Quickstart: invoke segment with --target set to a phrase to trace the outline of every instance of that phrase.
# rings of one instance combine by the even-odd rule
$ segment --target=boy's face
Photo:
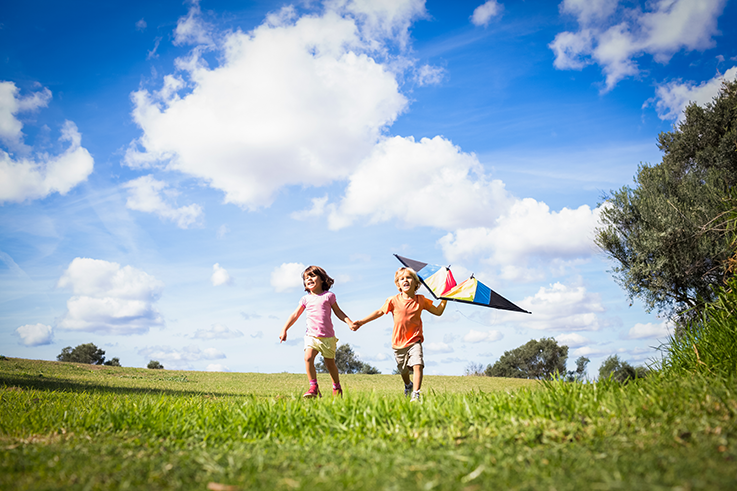
[[[417,286],[416,282],[414,278],[410,273],[405,271],[401,273],[397,278],[396,283],[398,288],[401,292],[409,295],[413,295],[417,290]]]

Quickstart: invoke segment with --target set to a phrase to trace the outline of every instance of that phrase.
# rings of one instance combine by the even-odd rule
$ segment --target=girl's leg
[[[423,366],[418,364],[413,366],[413,377],[414,391],[419,391],[421,388],[423,376]]]
[[[319,352],[312,348],[306,348],[305,351],[305,358],[304,356],[306,370],[309,380],[316,380],[316,375],[315,360]]]
[[[336,363],[334,358],[323,358],[326,367],[331,377],[332,381],[334,385],[340,386],[339,373]]]

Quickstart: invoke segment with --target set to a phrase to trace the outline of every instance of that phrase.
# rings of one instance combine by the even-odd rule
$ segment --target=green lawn
[[[306,383],[304,374],[250,374],[188,372],[79,365],[5,358],[0,363],[0,489],[203,489],[245,490],[300,489],[419,490],[546,489],[737,489],[737,453],[735,448],[737,401],[733,382],[699,378],[653,378],[628,385],[549,383],[479,377],[427,377],[424,384],[425,399],[419,405],[405,400],[398,376],[370,375],[344,375],[345,398],[301,399]],[[329,388],[328,379],[321,379],[321,386]]]

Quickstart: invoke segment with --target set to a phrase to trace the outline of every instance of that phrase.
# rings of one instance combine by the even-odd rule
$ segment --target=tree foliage
[[[150,360],[150,361],[147,366],[148,369],[164,369],[164,366],[158,361],[154,360]]]
[[[94,343],[84,343],[74,348],[68,347],[63,348],[61,352],[57,357],[57,360],[63,362],[71,362],[91,364],[102,365],[105,361],[105,351],[100,349]]]
[[[554,338],[543,338],[538,341],[533,339],[524,345],[510,351],[506,351],[494,365],[488,365],[485,371],[485,375],[497,377],[540,379],[549,379],[554,377],[558,374],[565,374],[568,354],[568,346],[559,346]]]
[[[380,374],[381,372],[376,368],[359,360],[357,356],[349,344],[342,344],[337,349],[335,359],[339,373],[344,374]],[[329,373],[325,365],[322,356],[316,364],[316,370],[320,373]]]
[[[576,370],[568,372],[568,381],[583,381],[586,375],[586,369],[590,359],[581,355],[576,361]]]
[[[599,369],[599,380],[602,380],[610,378],[619,382],[626,382],[638,378],[644,378],[648,373],[647,368],[640,366],[634,367],[627,362],[619,359],[618,355],[612,355],[603,362]]]
[[[714,299],[713,287],[724,284],[726,265],[731,253],[722,219],[729,205],[727,198],[730,190],[737,182],[737,81],[724,84],[718,96],[704,107],[692,104],[686,108],[684,120],[673,131],[660,133],[657,145],[664,154],[661,164],[654,165],[643,164],[639,167],[634,187],[625,186],[607,196],[595,242],[615,263],[613,276],[630,297],[642,300],[649,311],[656,310],[678,320],[687,312],[696,316],[704,305]]]

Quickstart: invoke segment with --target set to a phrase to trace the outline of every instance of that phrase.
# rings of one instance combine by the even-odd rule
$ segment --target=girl
[[[355,326],[349,317],[339,308],[334,294],[328,291],[335,281],[322,268],[315,266],[309,266],[302,274],[303,283],[308,294],[301,298],[298,307],[288,319],[279,336],[281,343],[287,340],[287,330],[293,325],[303,312],[307,312],[304,356],[306,369],[310,382],[310,387],[303,397],[307,398],[322,397],[317,382],[315,360],[318,354],[322,354],[326,366],[333,382],[333,394],[342,396],[343,392],[339,381],[339,374],[335,360],[336,345],[337,343],[331,318],[331,311],[353,330]]]
[[[395,272],[395,283],[400,293],[387,299],[382,308],[374,312],[363,319],[355,322],[352,329],[356,330],[361,326],[386,314],[392,312],[394,323],[392,338],[392,344],[398,369],[405,385],[405,396],[411,395],[411,401],[419,401],[423,375],[424,360],[422,346],[424,340],[421,313],[425,310],[436,316],[441,316],[446,307],[447,301],[443,299],[436,307],[430,299],[416,293],[420,286],[420,281],[414,269],[402,267]],[[410,369],[413,373],[412,381],[409,375]]]

